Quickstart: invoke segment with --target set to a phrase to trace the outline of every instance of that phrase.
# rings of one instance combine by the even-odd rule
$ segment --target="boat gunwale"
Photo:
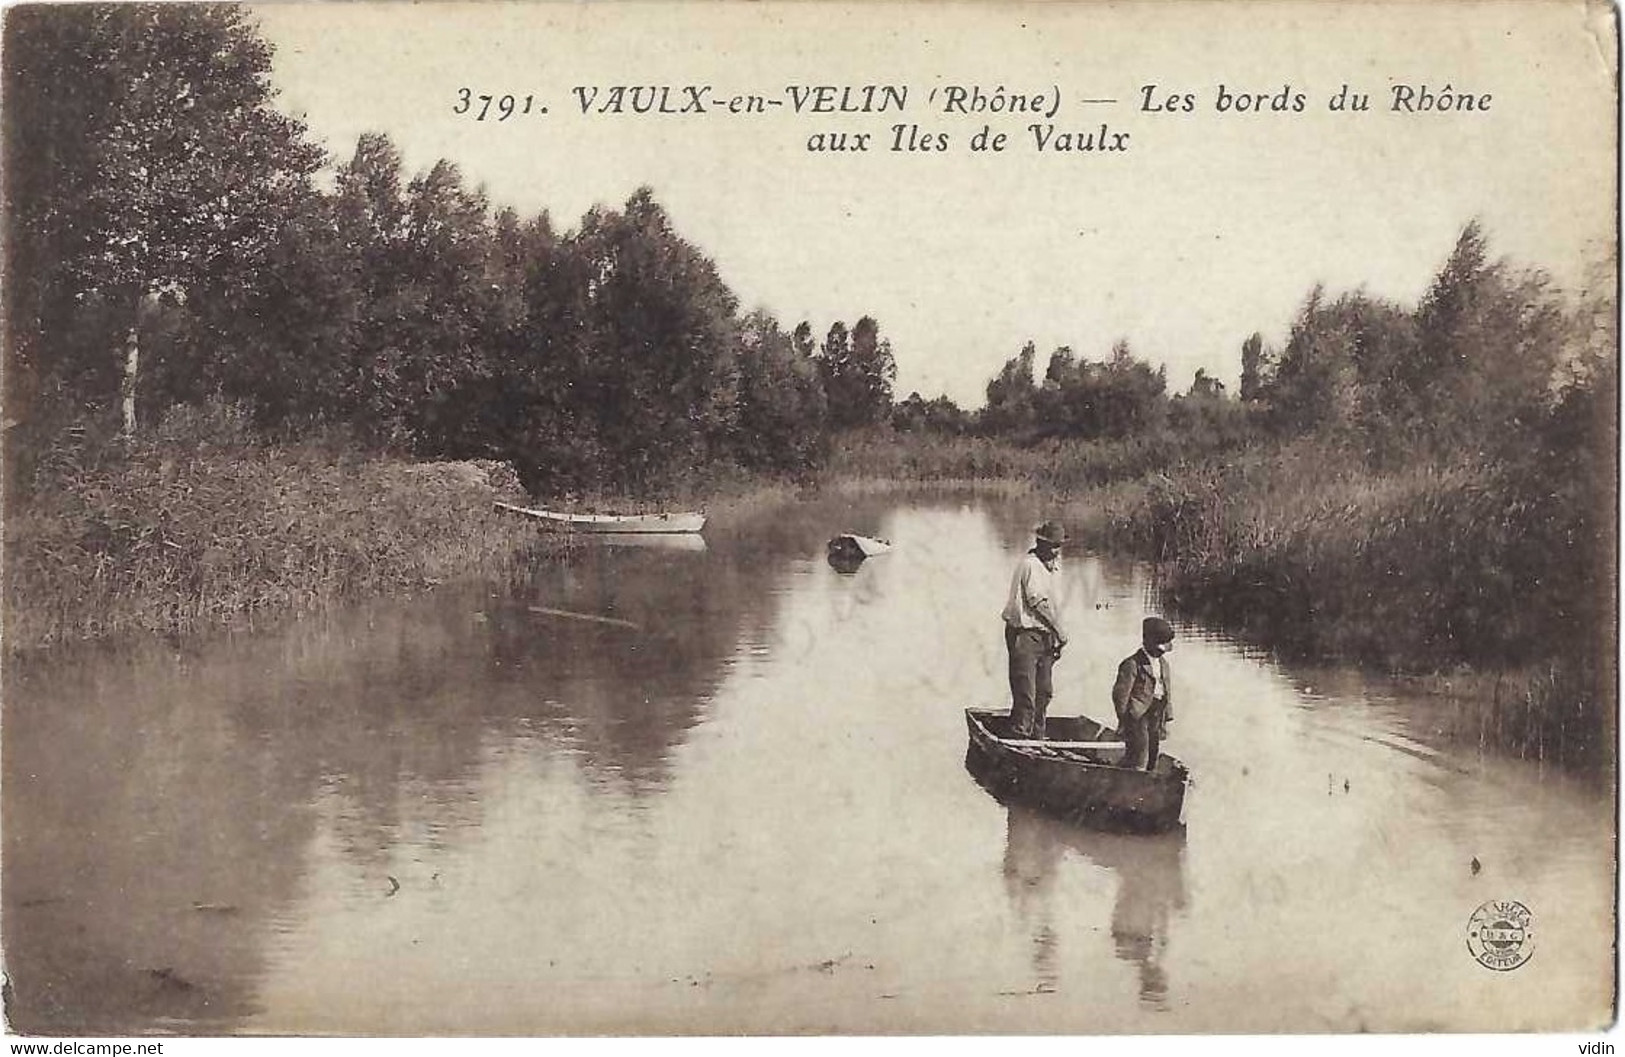
[[[696,534],[702,532],[707,519],[703,511],[688,511],[629,514],[572,513],[531,508],[498,500],[493,502],[497,509],[566,528],[574,528],[597,534]]]
[[[1043,794],[1035,801],[1031,792],[1022,792],[1023,781],[1006,791],[1050,814],[1095,828],[1122,829],[1138,832],[1163,832],[1183,826],[1184,802],[1189,786],[1189,771],[1180,759],[1163,754],[1169,769],[1146,772],[1087,758],[1049,754],[1037,748],[1010,746],[986,724],[988,717],[1008,717],[1008,711],[965,708],[971,736],[966,763],[978,781],[1004,800],[995,788],[1009,784],[1011,768],[1036,775],[1071,773],[1092,782],[1106,782],[1107,793],[1072,803],[1060,803]],[[997,770],[984,776],[973,762],[978,757]],[[1081,719],[1105,732],[1108,728],[1087,716],[1053,718]],[[1108,791],[1112,787],[1127,794],[1126,799]],[[1146,807],[1140,798],[1149,796],[1155,803]]]
[[[1009,715],[1002,711],[966,708],[965,713],[974,723],[986,741],[996,744],[1001,751],[1019,755],[1031,760],[1044,760],[1071,765],[1110,769],[1115,772],[1120,772],[1126,777],[1131,774],[1139,773],[1154,781],[1168,780],[1171,776],[1159,776],[1152,772],[1135,772],[1117,765],[1084,756],[1059,757],[1052,755],[1042,746],[1013,745],[987,726],[983,717]],[[1103,732],[1112,730],[1087,717],[1082,715],[1074,717],[1051,717],[1058,719],[1083,719],[1095,724]],[[1178,772],[1185,772],[1184,764],[1176,758],[1162,753],[1176,767]],[[1086,750],[1071,750],[1061,749],[1060,751],[1082,752]]]

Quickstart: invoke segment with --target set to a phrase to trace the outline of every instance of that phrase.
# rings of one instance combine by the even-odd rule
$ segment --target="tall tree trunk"
[[[126,333],[123,357],[123,371],[121,383],[123,436],[126,441],[133,440],[137,429],[136,406],[136,392],[139,369],[139,316]]]
[[[140,353],[140,330],[144,322],[152,318],[158,305],[158,296],[155,291],[145,290],[137,299],[131,323],[126,333],[122,358],[122,373],[120,386],[122,410],[122,436],[127,441],[133,440],[138,429],[136,401],[139,375]]]

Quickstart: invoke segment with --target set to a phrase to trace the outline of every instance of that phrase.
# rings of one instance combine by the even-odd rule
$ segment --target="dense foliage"
[[[529,220],[491,206],[448,160],[410,177],[387,135],[365,133],[325,191],[314,178],[326,160],[300,125],[272,108],[271,50],[235,5],[82,5],[21,7],[6,22],[8,273],[8,415],[13,425],[13,485],[27,485],[29,464],[72,424],[138,432],[178,409],[222,402],[247,407],[261,430],[286,437],[340,428],[373,451],[511,460],[534,490],[659,492],[694,467],[726,462],[761,471],[803,471],[820,461],[830,429],[887,420],[895,371],[890,344],[871,315],[832,325],[822,346],[813,347],[810,322],[787,334],[767,312],[744,313],[712,262],[683,237],[649,189],[638,190],[619,210],[595,208],[565,233],[545,213]]]
[[[1344,656],[1411,671],[1448,672],[1459,666],[1526,674],[1494,689],[1496,739],[1527,753],[1597,761],[1609,760],[1614,731],[1618,437],[1618,336],[1609,263],[1588,290],[1571,299],[1556,292],[1542,275],[1492,260],[1479,225],[1469,224],[1417,307],[1405,308],[1356,292],[1330,298],[1319,287],[1310,293],[1281,350],[1251,338],[1243,345],[1243,411],[1259,434],[1222,460],[1179,459],[1110,511],[1105,536],[1160,560],[1168,600],[1190,615],[1247,630],[1264,642],[1315,657]]]

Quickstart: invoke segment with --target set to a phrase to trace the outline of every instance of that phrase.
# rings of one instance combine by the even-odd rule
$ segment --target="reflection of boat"
[[[827,554],[829,563],[838,570],[844,572],[854,571],[867,558],[890,551],[892,545],[886,540],[851,534],[842,534],[829,539],[827,546]]]
[[[1180,825],[1189,772],[1178,760],[1163,753],[1152,772],[1126,769],[1115,765],[1125,751],[1115,732],[1086,717],[1048,717],[1046,724],[1047,741],[1022,740],[1010,737],[1008,712],[966,709],[969,738],[966,766],[984,786],[1000,797],[1025,803],[1060,818],[1102,828],[1152,832],[1165,831]]]
[[[697,532],[687,533],[618,533],[601,533],[603,542],[606,546],[621,548],[626,547],[684,552],[705,552],[708,548],[705,538]]]
[[[522,515],[551,525],[588,533],[643,534],[666,534],[699,533],[705,525],[705,514],[696,512],[617,515],[556,512],[524,507],[497,501],[493,504],[498,509]]]

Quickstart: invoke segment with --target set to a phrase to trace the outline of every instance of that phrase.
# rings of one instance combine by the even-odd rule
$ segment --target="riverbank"
[[[27,493],[10,497],[6,518],[5,642],[11,651],[130,632],[182,632],[312,609],[380,593],[416,590],[454,576],[499,568],[522,549],[562,545],[542,539],[530,523],[494,512],[493,499],[524,500],[512,471],[505,464],[476,462],[416,463],[402,459],[349,457],[314,446],[278,447],[237,440],[221,444],[174,443],[158,438],[131,446],[66,441],[39,467]]]
[[[1059,442],[1023,449],[983,438],[899,436],[890,444],[859,434],[833,452],[831,464],[847,487],[880,488],[903,482],[969,486],[1038,499],[1062,516],[1082,547],[1151,561],[1158,572],[1160,604],[1172,615],[1214,626],[1292,660],[1347,662],[1404,678],[1440,702],[1441,734],[1522,757],[1597,769],[1612,763],[1615,729],[1612,466],[1584,444],[1530,454],[1527,459],[1463,459],[1450,465],[1419,460],[1379,472],[1355,453],[1327,444],[1260,445],[1224,452],[1177,452],[1152,439],[1117,443]]]
[[[245,626],[379,595],[409,593],[460,577],[499,574],[520,558],[564,552],[577,541],[493,508],[493,501],[531,503],[511,465],[492,461],[421,461],[359,453],[341,441],[280,445],[266,442],[241,423],[218,416],[174,422],[129,446],[110,436],[67,434],[29,465],[29,477],[7,497],[4,649],[15,651],[132,633],[184,633],[225,626]],[[670,481],[661,497],[569,496],[568,505],[583,510],[706,509],[716,529],[751,520],[753,512],[794,499],[800,486],[724,469],[700,469]]]
[[[1053,440],[1025,448],[997,438],[897,432],[887,429],[867,429],[844,433],[832,447],[824,478],[848,484],[908,487],[912,485],[988,487],[1035,491],[1060,496],[1073,495],[1156,472],[1183,457],[1181,446],[1170,436],[1139,437],[1118,441]]]
[[[1133,552],[1157,564],[1163,603],[1174,614],[1216,626],[1291,658],[1342,661],[1413,678],[1424,691],[1450,703],[1448,725],[1455,737],[1526,758],[1600,769],[1612,765],[1617,728],[1611,490],[1560,485],[1540,468],[1463,462],[1452,466],[1417,464],[1378,474],[1317,447],[1254,454],[1223,466],[1188,466],[1098,491],[1069,505],[1086,539],[1105,550]]]
[[[712,532],[724,534],[812,488],[861,491],[970,486],[1023,500],[1036,496],[1062,513],[1083,546],[1155,562],[1164,606],[1173,615],[1213,624],[1290,658],[1349,661],[1419,680],[1445,698],[1472,704],[1452,712],[1457,735],[1526,757],[1594,765],[1612,759],[1611,582],[1599,523],[1575,524],[1518,493],[1519,482],[1493,466],[1414,467],[1379,475],[1311,448],[1252,452],[1226,460],[1164,461],[1155,444],[1062,444],[1035,451],[978,438],[929,438],[863,433],[847,437],[817,480],[779,481],[742,473],[698,475],[662,502],[708,510]],[[311,445],[272,446],[244,436],[206,442],[162,436],[133,445],[66,441],[36,466],[30,489],[7,504],[5,645],[13,650],[132,632],[180,632],[259,620],[503,569],[519,555],[570,545],[492,507],[492,500],[527,501],[510,466],[492,462],[415,462]],[[624,508],[626,501],[597,496],[596,506]],[[1588,538],[1596,557],[1576,548]]]

